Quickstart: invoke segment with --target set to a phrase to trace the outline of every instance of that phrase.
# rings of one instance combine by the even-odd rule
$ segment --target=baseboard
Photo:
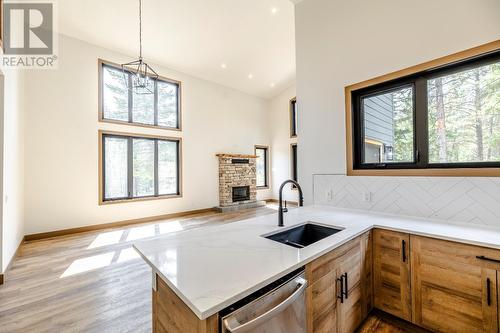
[[[134,219],[108,223],[92,225],[88,226],[65,229],[41,233],[31,234],[25,236],[24,239],[26,241],[33,241],[45,239],[55,237],[74,234],[79,233],[99,230],[127,226],[135,224],[151,222],[155,221],[180,217],[209,212],[215,211],[215,208],[207,208],[182,212],[148,217],[144,218]]]

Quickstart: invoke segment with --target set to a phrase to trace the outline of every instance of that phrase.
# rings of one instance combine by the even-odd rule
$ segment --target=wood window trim
[[[354,84],[345,87],[345,105],[346,137],[346,162],[347,176],[412,176],[471,177],[500,177],[500,168],[437,168],[415,169],[382,169],[378,170],[370,169],[354,169],[354,156],[352,100],[351,97],[352,92],[358,90],[418,73],[458,62],[484,54],[500,50],[500,39],[492,42],[433,60],[371,79]]]
[[[297,104],[296,106],[297,99],[298,98],[294,97],[289,100],[289,107],[290,131],[290,138],[297,138],[297,114],[295,114],[295,118],[294,120],[293,113],[293,106],[295,102],[295,109],[297,113]],[[293,132],[293,126],[295,120],[295,135]]]
[[[263,145],[255,145],[254,148],[254,155],[257,155],[257,149],[265,149],[266,151],[266,171],[265,169],[266,175],[266,185],[264,186],[256,186],[257,191],[258,190],[266,190],[270,188],[270,184],[269,186],[271,180],[270,175],[270,150],[269,146]]]
[[[126,132],[103,130],[98,130],[98,202],[98,206],[105,205],[145,201],[160,200],[164,199],[179,198],[183,198],[183,170],[182,138],[178,137],[171,137],[155,135],[143,134]],[[173,140],[178,142],[178,182],[179,194],[174,194],[162,195],[155,197],[148,197],[113,200],[104,200],[104,186],[103,154],[103,135],[114,135],[131,137],[142,138],[147,138],[165,140]]]
[[[178,95],[178,127],[170,127],[158,125],[154,125],[135,123],[124,121],[108,119],[104,119],[103,100],[102,102],[103,94],[103,65],[110,66],[121,70],[121,65],[116,63],[105,60],[99,58],[98,61],[98,122],[124,125],[138,127],[160,129],[172,131],[182,131],[182,113],[183,103],[182,82],[177,80],[172,79],[161,76],[159,76],[159,80],[172,83],[177,84],[179,88]]]

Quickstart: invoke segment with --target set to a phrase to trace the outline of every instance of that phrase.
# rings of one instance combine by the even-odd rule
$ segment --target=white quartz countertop
[[[381,228],[476,245],[500,249],[500,229],[468,225],[460,225],[414,218],[369,213],[358,211],[315,206],[289,210],[284,216],[285,228],[277,228],[277,213],[217,226],[210,226],[186,231],[182,231],[137,242],[134,246],[141,256],[152,268],[200,319],[205,319],[274,281],[369,230],[373,228]],[[280,231],[308,221],[344,228],[344,230],[304,248],[299,249],[267,239],[260,236],[275,231]]]

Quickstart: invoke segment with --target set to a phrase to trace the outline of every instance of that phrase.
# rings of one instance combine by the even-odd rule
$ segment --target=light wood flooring
[[[131,246],[134,241],[166,233],[213,225],[228,223],[256,216],[276,213],[275,209],[265,207],[221,214],[213,212],[196,214],[185,217],[123,227],[77,234],[24,243],[6,276],[5,284],[0,286],[0,333],[18,332],[58,332],[121,332],[151,332],[151,270],[137,255]],[[373,315],[366,322],[359,332],[413,332],[410,330],[403,330],[378,316]]]

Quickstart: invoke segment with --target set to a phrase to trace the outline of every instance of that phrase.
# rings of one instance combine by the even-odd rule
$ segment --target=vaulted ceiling
[[[272,97],[294,82],[295,74],[295,53],[294,4],[289,0],[143,0],[143,40],[144,56],[148,61],[257,96],[265,98]],[[58,2],[59,30],[63,34],[133,56],[138,55],[138,0],[66,0]]]

